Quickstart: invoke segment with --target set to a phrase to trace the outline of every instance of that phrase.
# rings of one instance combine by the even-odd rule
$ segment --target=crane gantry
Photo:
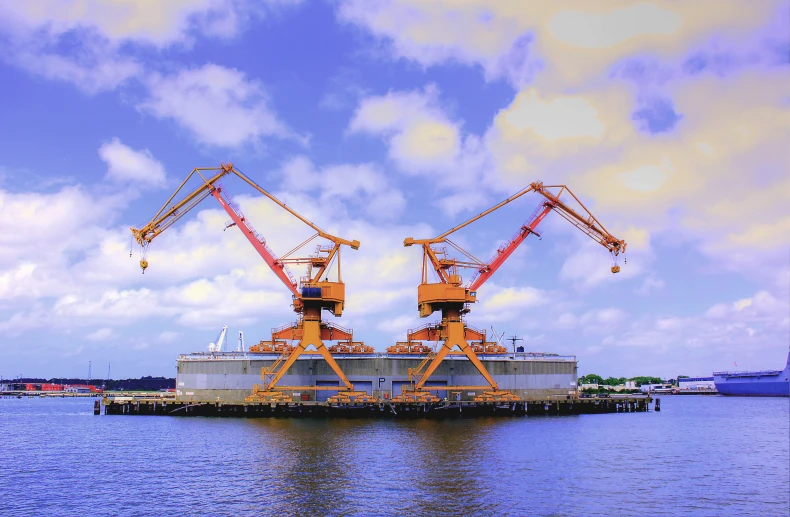
[[[321,354],[344,385],[330,389],[338,390],[342,397],[355,396],[365,398],[367,393],[354,391],[354,387],[341,370],[324,341],[336,340],[363,348],[363,352],[372,352],[372,348],[353,341],[352,331],[322,320],[324,310],[341,317],[345,301],[345,288],[340,271],[340,255],[341,245],[357,250],[361,243],[356,240],[347,240],[327,233],[257,184],[231,164],[227,163],[215,168],[195,168],[149,222],[139,229],[131,228],[134,238],[142,247],[140,265],[144,273],[148,266],[147,253],[151,242],[209,196],[213,196],[232,219],[226,227],[237,226],[259,254],[292,295],[293,309],[298,315],[298,321],[272,330],[272,344],[277,344],[286,339],[299,342],[296,346],[281,345],[276,348],[283,353],[271,366],[263,368],[261,374],[264,384],[255,386],[248,400],[270,402],[289,402],[290,398],[281,392],[294,389],[304,391],[326,388],[312,386],[280,387],[278,382],[302,353]],[[228,196],[220,182],[221,178],[233,174],[313,230],[315,234],[281,257],[277,257],[260,234],[251,225],[238,207]],[[295,257],[295,253],[317,237],[324,239],[330,244],[317,246],[315,254],[307,257]],[[188,182],[196,175],[200,177],[202,184],[177,201],[173,201]],[[307,274],[297,283],[289,269],[288,265],[307,265]],[[336,269],[337,281],[330,281],[328,275],[333,263]],[[312,344],[316,351],[306,351]]]
[[[427,317],[437,311],[441,311],[441,321],[410,330],[407,335],[407,344],[417,341],[443,342],[438,352],[429,354],[418,367],[409,371],[411,386],[401,397],[405,400],[434,401],[435,397],[423,388],[431,375],[447,355],[457,346],[469,359],[487,382],[488,386],[458,386],[454,389],[485,389],[479,400],[507,401],[517,400],[517,396],[506,390],[500,390],[498,385],[478,358],[470,341],[486,342],[485,332],[467,326],[463,318],[470,310],[470,304],[476,302],[477,291],[502,265],[531,233],[540,236],[536,228],[552,209],[577,228],[607,249],[612,257],[612,273],[620,272],[619,257],[626,249],[626,242],[613,237],[565,185],[544,186],[542,182],[533,182],[526,188],[476,216],[432,239],[405,238],[404,246],[421,245],[423,250],[422,280],[418,288],[418,309],[421,317]],[[498,248],[495,256],[488,262],[481,261],[449,239],[450,235],[530,192],[537,192],[545,198],[532,215],[509,241]],[[559,199],[564,191],[568,193],[582,209],[581,214]],[[466,286],[459,272],[462,267],[475,270],[473,278]],[[436,246],[446,244],[465,257],[460,260],[449,256],[446,246]],[[439,282],[429,282],[430,270],[437,275]],[[559,189],[555,194],[550,189]]]

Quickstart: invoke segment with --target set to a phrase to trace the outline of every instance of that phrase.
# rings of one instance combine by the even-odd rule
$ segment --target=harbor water
[[[244,419],[93,415],[93,399],[0,399],[0,492],[3,502],[0,514],[9,515],[416,515],[550,515],[555,516],[680,515],[787,516],[790,511],[790,401],[785,398],[735,398],[715,396],[662,396],[660,412],[569,416],[440,420],[294,419]]]

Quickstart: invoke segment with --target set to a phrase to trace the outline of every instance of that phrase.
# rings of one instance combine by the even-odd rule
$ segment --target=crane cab
[[[441,283],[426,283],[418,286],[418,306],[421,317],[426,317],[445,306],[454,305],[460,309],[466,304],[476,302],[476,292],[470,292],[470,290],[461,286]]]
[[[319,281],[320,282],[303,283],[300,290],[301,296],[299,299],[294,301],[294,308],[296,308],[298,303],[301,307],[319,307],[327,310],[336,316],[340,316],[344,307],[345,295],[345,286],[343,282]]]

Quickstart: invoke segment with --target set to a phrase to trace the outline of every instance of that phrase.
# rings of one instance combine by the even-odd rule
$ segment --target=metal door
[[[325,402],[328,398],[332,396],[337,395],[338,391],[336,390],[316,390],[316,401]],[[317,380],[315,386],[338,386],[340,381],[327,381]]]

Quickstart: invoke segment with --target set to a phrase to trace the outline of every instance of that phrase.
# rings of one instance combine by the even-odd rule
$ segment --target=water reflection
[[[501,500],[494,494],[502,489],[495,476],[485,470],[486,456],[496,449],[506,419],[443,421],[422,420],[390,421],[267,419],[250,421],[258,436],[253,481],[257,495],[268,503],[265,510],[292,513],[296,505],[309,513],[332,515],[412,514],[416,515],[501,514]]]

